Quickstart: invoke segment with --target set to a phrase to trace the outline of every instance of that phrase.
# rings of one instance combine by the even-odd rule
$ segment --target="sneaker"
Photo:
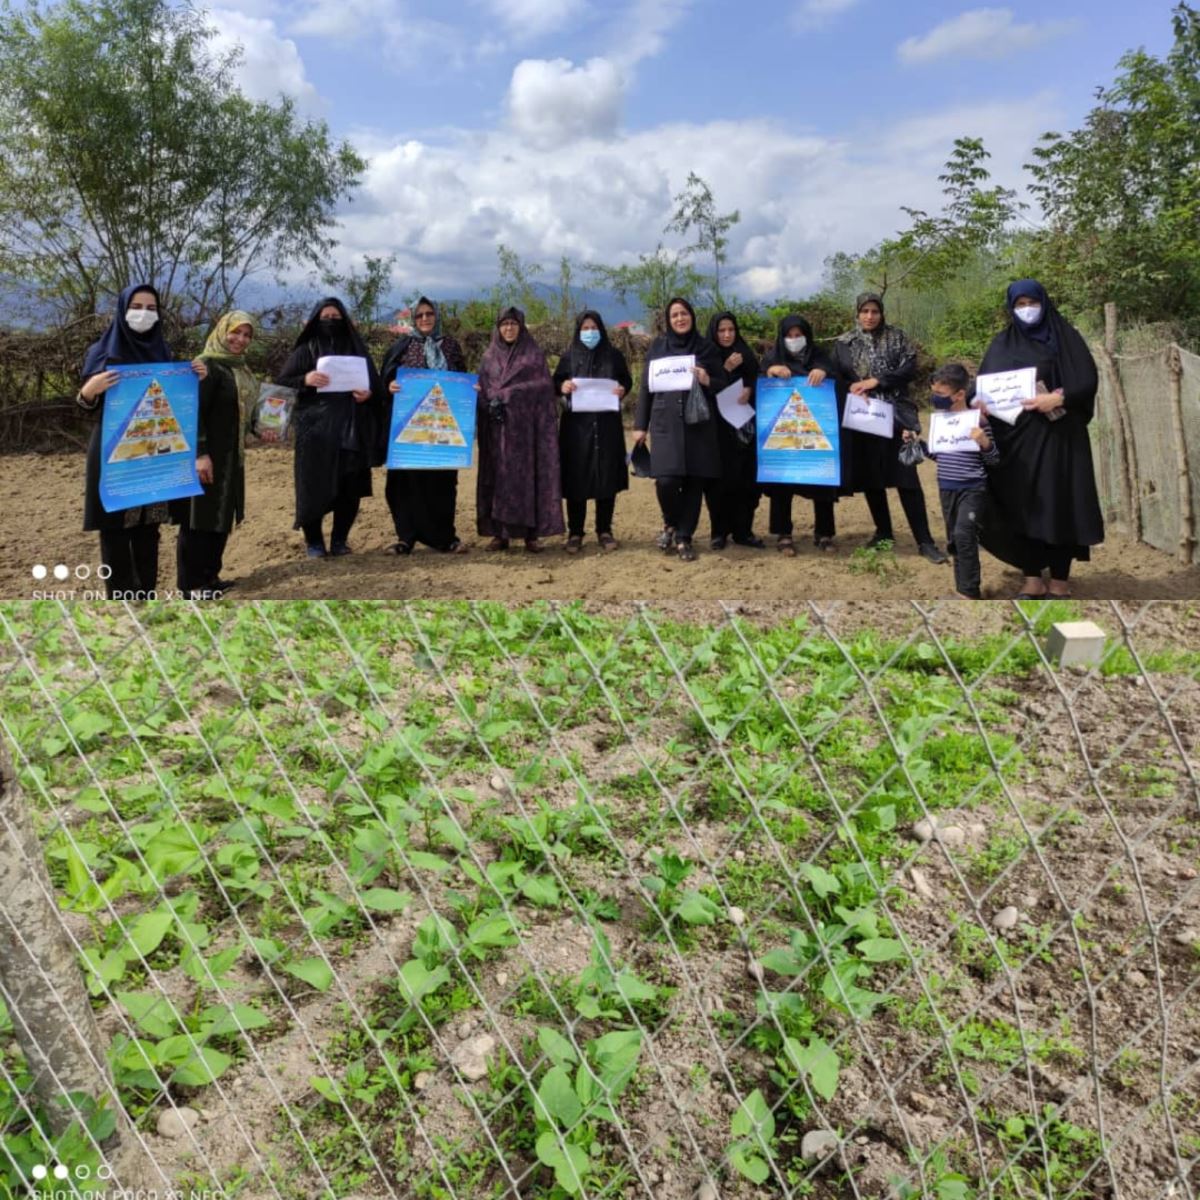
[[[326,557],[328,553],[323,543],[312,543],[307,545],[306,550],[307,557],[311,559],[318,559]]]
[[[920,555],[928,561],[936,565],[941,565],[948,562],[948,557],[938,546],[931,542],[919,544],[918,549]]]
[[[341,541],[331,543],[329,552],[330,556],[338,557],[352,554],[352,551],[347,542]]]

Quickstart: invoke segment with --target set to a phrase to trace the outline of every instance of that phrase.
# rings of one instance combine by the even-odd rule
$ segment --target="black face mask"
[[[323,318],[319,320],[319,325],[321,334],[330,339],[336,338],[344,329],[344,321],[340,318],[327,319]]]
[[[952,396],[945,396],[934,393],[930,396],[931,407],[935,410],[942,411],[949,411],[952,407],[954,401]]]

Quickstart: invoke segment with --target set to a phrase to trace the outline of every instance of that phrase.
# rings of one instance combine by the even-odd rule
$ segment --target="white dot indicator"
[[[47,1167],[43,1164],[37,1164],[32,1169],[31,1173],[33,1178],[39,1180],[43,1179],[48,1175]]]
[[[57,580],[64,581],[70,576],[70,570],[68,566],[60,563],[54,567],[54,575]]]
[[[57,1164],[54,1169],[54,1177],[59,1180],[66,1180],[69,1176],[69,1171],[68,1167],[62,1164]]]
[[[47,567],[43,564],[37,563],[32,568],[32,575],[35,580],[44,580],[48,573]]]
[[[108,580],[112,575],[112,567],[108,564],[101,564],[97,569],[97,577],[102,580]]]
[[[85,580],[91,575],[91,567],[87,564],[78,564],[75,569],[75,575],[77,579]]]
[[[80,1164],[75,1168],[74,1175],[77,1180],[83,1180],[89,1177],[91,1172],[89,1166],[85,1164]]]

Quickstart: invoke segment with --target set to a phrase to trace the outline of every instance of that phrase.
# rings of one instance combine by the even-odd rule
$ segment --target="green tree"
[[[386,315],[385,307],[392,290],[392,277],[396,260],[395,255],[381,256],[363,255],[363,271],[352,268],[345,276],[327,272],[322,277],[325,285],[340,292],[356,322],[368,324],[381,323]]]
[[[0,29],[0,270],[33,284],[43,298],[76,315],[95,311],[101,297],[136,280],[154,281],[166,307],[201,319],[232,303],[240,286],[252,275],[305,261],[318,268],[328,257],[335,207],[355,187],[365,164],[348,143],[334,144],[323,121],[301,121],[288,98],[271,104],[247,100],[232,82],[238,53],[217,55],[210,46],[212,31],[194,10],[158,0],[68,0],[44,9],[35,2],[18,8],[6,2]]]
[[[1100,104],[1089,113],[1081,128],[1068,134],[1048,133],[1035,151],[1033,190],[1045,211],[1048,226],[1036,241],[1030,263],[1073,309],[1093,309],[1114,300],[1129,314],[1145,320],[1177,320],[1181,315],[1193,321],[1200,317],[1200,12],[1185,2],[1173,9],[1174,45],[1163,59],[1138,50],[1123,56],[1115,82],[1099,94]]]
[[[692,234],[696,240],[683,254],[696,253],[711,255],[713,263],[713,280],[712,297],[714,306],[721,307],[720,271],[727,258],[728,233],[740,220],[739,210],[718,216],[712,190],[704,180],[693,172],[689,172],[685,188],[675,198],[675,211],[663,231],[677,233],[684,238]]]
[[[514,304],[522,309],[529,324],[540,324],[549,317],[549,307],[537,292],[537,280],[543,270],[539,264],[523,261],[515,250],[502,243],[497,246],[499,278],[492,290],[492,305],[496,310]]]
[[[633,294],[641,303],[648,318],[652,321],[658,318],[671,298],[675,296],[694,296],[708,288],[713,279],[698,272],[688,260],[688,252],[668,251],[660,242],[653,254],[640,254],[637,264],[612,267],[599,264],[589,264],[588,269],[596,285],[612,292],[623,303]]]

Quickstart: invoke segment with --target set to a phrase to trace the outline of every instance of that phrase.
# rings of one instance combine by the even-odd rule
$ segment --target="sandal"
[[[657,545],[659,549],[665,552],[669,552],[674,546],[675,530],[671,527],[665,526],[657,539]]]
[[[836,548],[834,538],[829,536],[814,537],[814,545],[819,550],[827,552],[833,552]]]
[[[565,551],[569,554],[575,555],[581,551],[583,543],[583,536],[575,535],[571,535],[566,540],[564,547]]]
[[[710,548],[714,551],[722,551],[726,549],[727,545],[727,537],[724,535],[715,535],[710,540]]]
[[[796,556],[796,552],[793,540],[790,536],[780,536],[777,542],[777,550],[783,556],[791,558]]]
[[[414,548],[414,544],[410,542],[399,541],[388,547],[387,552],[396,556],[408,556],[412,554]]]
[[[619,548],[619,544],[613,535],[609,532],[597,534],[598,541],[603,551],[610,552],[617,550]]]
[[[690,539],[686,540],[680,540],[676,545],[676,550],[679,561],[690,562],[696,561],[696,555]]]
[[[464,542],[456,538],[444,549],[443,553],[458,555],[466,554],[469,548]]]
[[[498,536],[493,536],[485,548],[489,551],[506,551],[509,547],[509,539]]]
[[[527,553],[536,554],[544,552],[544,547],[538,538],[528,538],[524,540],[524,548]]]

